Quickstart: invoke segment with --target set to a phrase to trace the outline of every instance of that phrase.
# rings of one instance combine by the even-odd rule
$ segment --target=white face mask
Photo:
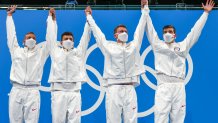
[[[26,46],[30,49],[34,48],[36,44],[36,40],[35,40],[31,38],[29,40],[28,38],[25,42],[25,46]]]
[[[66,41],[62,41],[62,44],[64,48],[68,50],[73,48],[74,46],[74,42],[70,40],[64,40]]]
[[[164,40],[166,43],[170,43],[175,40],[175,35],[170,33],[165,33],[163,36]]]
[[[128,34],[125,32],[118,34],[118,39],[124,43],[128,41]]]

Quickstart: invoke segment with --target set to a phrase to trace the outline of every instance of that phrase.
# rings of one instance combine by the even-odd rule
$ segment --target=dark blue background
[[[218,11],[214,11],[210,13],[208,20],[197,45],[193,47],[190,53],[194,64],[194,73],[189,83],[186,87],[187,95],[187,113],[185,123],[214,123],[218,122],[217,118],[218,104],[218,64],[217,66],[218,60],[218,25],[217,27],[218,19]],[[167,24],[174,24],[177,30],[177,41],[183,40],[186,36],[203,11],[197,10],[153,10],[150,15],[160,38],[162,38],[162,27]],[[10,73],[11,59],[7,45],[6,32],[6,11],[0,11],[0,123],[9,123],[8,110],[8,93],[10,92],[11,86],[9,79]],[[106,35],[107,39],[114,40],[113,33],[113,28],[119,24],[125,24],[128,28],[130,41],[133,37],[133,34],[138,23],[139,18],[141,14],[140,11],[134,10],[123,11],[117,10],[97,10],[93,12],[93,16],[99,26]],[[16,27],[17,35],[20,45],[22,45],[25,33],[32,31],[36,34],[38,42],[44,41],[46,32],[46,22],[48,11],[29,11],[18,11],[13,15]],[[60,35],[65,31],[71,31],[74,33],[76,46],[78,45],[80,37],[81,37],[86,19],[85,16],[84,11],[73,11],[59,10],[57,13],[58,29],[58,40],[60,40]],[[140,112],[147,110],[154,105],[154,91],[150,88],[141,80],[141,85],[136,88],[138,96],[139,113]],[[49,92],[41,92],[41,109],[39,123],[51,123],[51,97]],[[96,101],[100,93],[87,84],[83,84],[82,95],[82,109],[84,110],[90,108]],[[106,123],[105,114],[105,102],[103,101],[98,109],[92,113],[83,117],[82,118],[82,123]],[[99,49],[95,49],[91,54],[88,59],[87,63],[97,69],[102,75],[103,69],[103,57]],[[47,81],[48,79],[50,68],[50,57],[45,65],[42,83],[43,86],[49,86]],[[138,119],[139,123],[153,123],[154,114],[141,118]],[[145,61],[145,64],[153,68],[154,68],[153,54],[151,51]],[[149,46],[146,36],[144,36],[141,53]],[[99,85],[99,83],[95,76],[92,72],[88,71],[90,77],[95,83]],[[93,35],[89,46],[93,45],[95,42]],[[155,82],[154,78],[150,73],[148,75],[150,79]]]

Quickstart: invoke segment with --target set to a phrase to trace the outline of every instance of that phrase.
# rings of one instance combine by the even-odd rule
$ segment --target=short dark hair
[[[62,40],[64,39],[62,38],[66,35],[69,35],[73,37],[74,38],[73,34],[70,32],[64,32],[63,34],[62,32],[61,39]]]
[[[117,26],[114,28],[114,34],[117,33],[117,29],[120,27],[123,27],[127,29],[127,27],[125,25],[121,24]]]
[[[34,32],[27,32],[26,35],[31,34],[35,35]]]
[[[165,25],[163,28],[163,30],[169,28],[173,28],[175,34],[176,32],[176,30],[174,26],[172,25]]]

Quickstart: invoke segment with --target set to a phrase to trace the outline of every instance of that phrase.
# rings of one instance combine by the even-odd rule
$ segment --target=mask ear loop
[[[26,41],[24,37],[22,45],[25,47],[25,43]]]
[[[35,45],[37,45],[37,43],[35,39],[34,42],[35,40]]]
[[[119,41],[118,36],[120,33],[116,32],[118,33],[114,33],[118,35],[117,36],[116,40],[118,41],[118,39]]]
[[[176,39],[177,38],[175,33],[174,35],[174,39]]]

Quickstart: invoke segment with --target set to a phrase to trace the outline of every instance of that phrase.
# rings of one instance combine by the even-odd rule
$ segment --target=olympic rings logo
[[[97,78],[100,84],[100,86],[96,85],[89,77],[88,75],[87,77],[88,81],[86,82],[94,89],[100,91],[100,94],[97,100],[93,106],[86,110],[82,111],[82,116],[84,116],[90,114],[96,110],[101,104],[104,98],[105,92],[106,92],[106,88],[102,86],[103,79],[100,73],[93,67],[89,65],[86,65],[86,69],[93,73]],[[142,77],[142,80],[146,83],[144,84],[148,85],[151,89],[156,90],[157,86],[158,85],[153,84],[148,78],[145,73],[147,72],[149,72],[156,78],[155,70],[150,67],[146,65],[144,65],[145,71],[146,72],[140,76]],[[185,79],[185,84],[187,84],[191,78],[191,77],[193,73],[193,63],[190,55],[189,53],[187,58],[188,66],[188,71],[187,75]],[[154,111],[154,106],[151,107],[151,108],[145,111],[141,112],[138,113],[138,118],[147,116],[153,113]],[[151,45],[144,50],[144,51],[141,56],[141,60],[140,62],[144,63],[144,61],[146,58],[148,54],[152,49]],[[87,60],[89,55],[97,48],[97,44],[95,44],[91,46],[87,51],[85,59],[85,64]],[[50,87],[48,87],[40,86],[40,90],[50,92]]]

